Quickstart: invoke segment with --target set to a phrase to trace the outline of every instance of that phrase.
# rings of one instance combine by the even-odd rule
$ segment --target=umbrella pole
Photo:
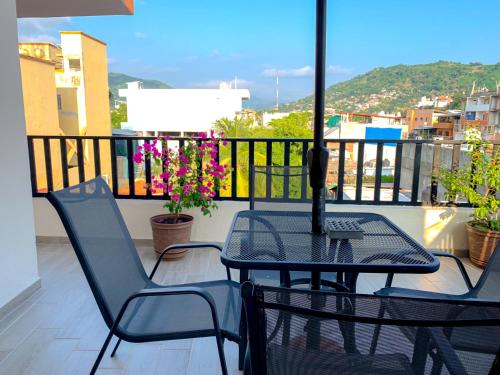
[[[328,150],[324,145],[324,120],[325,98],[326,45],[326,28],[327,0],[316,0],[316,31],[315,54],[315,91],[314,114],[314,141],[313,146],[307,153],[310,184],[313,193],[312,216],[312,233],[322,233],[322,224],[324,193],[329,154]]]

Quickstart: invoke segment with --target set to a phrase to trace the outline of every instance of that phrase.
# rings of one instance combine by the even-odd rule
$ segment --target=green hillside
[[[149,89],[168,89],[172,87],[160,81],[156,80],[149,80],[135,77],[124,74],[109,72],[108,75],[108,83],[111,94],[115,99],[119,99],[118,94],[118,90],[122,88],[126,88],[126,83],[128,82],[139,81],[143,82],[144,88]]]
[[[416,105],[422,96],[449,95],[457,99],[470,91],[475,80],[477,88],[487,87],[494,90],[496,81],[500,81],[500,63],[489,65],[477,63],[464,64],[452,62],[440,61],[435,63],[418,65],[398,65],[386,68],[377,68],[367,73],[355,77],[347,81],[330,86],[326,91],[326,107],[341,111],[352,111],[375,112],[382,111],[390,112],[403,111]],[[309,96],[303,99],[289,103],[280,108],[285,111],[299,110],[297,111],[311,110],[313,105],[313,97]]]

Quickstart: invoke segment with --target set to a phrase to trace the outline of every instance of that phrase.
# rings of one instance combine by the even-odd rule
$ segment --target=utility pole
[[[276,69],[276,111],[279,111],[279,71],[280,70]]]

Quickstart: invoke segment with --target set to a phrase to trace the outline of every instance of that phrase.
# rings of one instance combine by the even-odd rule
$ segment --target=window
[[[70,70],[77,71],[81,70],[81,66],[80,59],[68,59],[69,66]]]
[[[62,110],[62,98],[61,94],[57,94],[57,104],[58,110]]]

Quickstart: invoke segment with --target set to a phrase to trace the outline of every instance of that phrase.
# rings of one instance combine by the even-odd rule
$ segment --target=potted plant
[[[144,186],[154,194],[166,194],[168,198],[164,206],[170,212],[155,216],[150,219],[153,237],[154,249],[158,255],[169,245],[189,242],[193,220],[193,216],[183,213],[183,209],[200,208],[203,214],[211,217],[211,210],[217,208],[214,198],[219,189],[227,189],[223,182],[229,171],[227,165],[220,165],[218,161],[218,151],[220,141],[225,145],[226,141],[221,139],[223,134],[216,135],[213,130],[208,133],[199,133],[197,137],[186,141],[179,147],[169,147],[169,137],[159,137],[150,143],[146,142],[138,147],[134,157],[134,162],[139,164],[150,160],[152,167],[151,183]],[[166,259],[183,257],[187,249],[180,249],[167,254]]]
[[[456,201],[461,198],[466,198],[474,210],[470,220],[466,226],[468,235],[469,255],[472,262],[481,267],[485,267],[500,238],[500,222],[498,218],[498,211],[500,200],[497,195],[500,189],[500,153],[498,147],[494,146],[489,142],[482,139],[481,134],[477,129],[472,128],[465,131],[470,160],[465,168],[454,171],[442,170],[440,174],[440,181],[447,190],[446,197],[451,201]]]

